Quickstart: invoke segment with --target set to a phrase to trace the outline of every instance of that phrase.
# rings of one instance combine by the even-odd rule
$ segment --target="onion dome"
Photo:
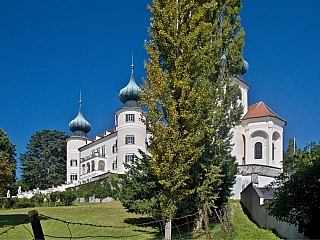
[[[134,77],[134,66],[132,63],[131,67],[132,71],[131,72],[131,76],[128,85],[120,90],[119,97],[122,103],[124,103],[124,108],[136,108],[136,107],[140,108],[140,106],[138,102],[139,98],[139,92],[141,92],[141,90],[137,84],[136,83]]]
[[[79,110],[78,114],[75,119],[74,119],[69,123],[69,127],[73,134],[71,137],[74,137],[87,138],[87,133],[91,130],[91,126],[89,122],[85,119],[82,113],[82,103],[81,98],[79,102],[80,104]]]
[[[249,65],[247,61],[243,60],[243,63],[241,71],[241,75],[243,75],[248,71],[249,67]]]

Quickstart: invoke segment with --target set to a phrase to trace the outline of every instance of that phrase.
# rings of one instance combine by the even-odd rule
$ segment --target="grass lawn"
[[[40,218],[43,231],[45,235],[45,239],[55,239],[49,236],[59,237],[59,239],[70,239],[71,236],[75,239],[82,237],[83,239],[163,239],[162,235],[157,228],[142,226],[138,224],[150,222],[151,220],[145,217],[131,213],[127,213],[119,201],[114,201],[106,203],[79,204],[67,207],[46,207],[5,210],[0,210],[0,240],[5,239],[15,240],[13,239],[24,240],[33,239],[31,225],[29,221],[22,225],[19,225],[5,233],[1,234],[4,231],[28,218],[28,211],[35,209],[41,214],[69,222],[70,224],[52,219]],[[251,222],[243,212],[241,207],[239,201],[230,201],[233,211],[233,218],[234,232],[231,237],[223,238],[218,239],[280,239],[270,231],[258,228],[255,224]],[[212,230],[211,235],[217,239],[220,229],[220,224],[212,224]],[[201,235],[202,232],[191,235],[185,235],[184,239],[190,239],[193,237]],[[85,224],[92,224],[106,226],[104,227],[86,226]],[[177,236],[181,236],[184,230],[181,230]],[[205,239],[205,234],[198,238]],[[73,224],[71,223],[82,223],[84,225]],[[90,238],[83,238],[86,236],[93,236]]]
[[[90,239],[115,239],[119,238],[126,239],[161,239],[157,229],[150,227],[136,226],[135,224],[149,222],[151,220],[132,213],[127,213],[119,201],[112,201],[114,202],[104,203],[81,204],[65,207],[42,207],[30,209],[29,208],[8,210],[0,210],[0,233],[9,228],[9,227],[25,220],[28,216],[28,211],[35,209],[41,214],[70,222],[108,226],[113,226],[111,227],[97,227],[74,224],[66,224],[66,223],[50,219],[40,218],[43,231],[45,235],[45,239],[55,239],[47,236],[66,237],[61,239],[70,239],[71,235],[73,237],[95,236]],[[18,226],[1,235],[0,234],[0,239],[17,239],[22,240],[33,239],[33,235],[29,234],[29,230],[32,233],[31,223],[27,220],[26,224]]]

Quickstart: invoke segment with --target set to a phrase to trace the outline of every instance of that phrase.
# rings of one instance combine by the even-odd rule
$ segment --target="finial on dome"
[[[80,107],[82,103],[81,92],[80,90],[80,101],[79,99]]]
[[[132,51],[132,60],[131,69],[134,69],[134,62],[133,59],[134,61],[133,53]]]

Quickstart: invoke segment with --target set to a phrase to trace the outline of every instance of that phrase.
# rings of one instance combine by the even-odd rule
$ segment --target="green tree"
[[[8,184],[12,179],[12,174],[11,169],[7,160],[6,157],[4,157],[2,152],[0,152],[0,198],[6,189],[8,185]]]
[[[149,32],[150,40],[145,45],[150,59],[145,65],[147,76],[142,87],[141,103],[146,107],[145,122],[148,130],[153,134],[148,150],[152,156],[152,168],[160,183],[163,187],[160,197],[160,204],[164,216],[170,219],[176,213],[178,203],[191,194],[195,194],[199,209],[215,207],[215,201],[228,195],[228,190],[221,194],[222,189],[229,189],[222,184],[230,184],[234,179],[233,175],[229,180],[229,166],[234,169],[234,159],[230,157],[231,139],[230,129],[238,123],[242,112],[242,108],[238,101],[240,94],[239,86],[235,83],[234,78],[240,71],[243,63],[242,52],[244,41],[244,32],[240,26],[239,12],[241,8],[241,0],[210,1],[196,0],[154,0],[148,8],[152,16]]]
[[[277,188],[274,195],[276,200],[268,207],[269,214],[273,216],[278,220],[287,222],[293,224],[298,225],[299,229],[299,232],[304,232],[305,235],[313,239],[320,239],[320,234],[318,230],[319,224],[318,220],[320,213],[320,145],[316,145],[312,143],[304,150],[294,155],[292,167],[279,175],[271,186]]]
[[[163,186],[159,184],[157,176],[154,173],[151,167],[151,157],[140,151],[142,158],[137,158],[131,163],[126,163],[125,166],[128,170],[125,175],[120,178],[120,197],[119,199],[124,207],[130,212],[133,212],[141,214],[148,214],[156,218],[158,218],[160,214],[159,203],[159,196]]]
[[[294,154],[297,152],[298,152],[297,146],[294,138],[290,138],[287,150],[283,153],[283,165],[284,171],[289,171],[293,163],[294,158]]]
[[[5,158],[7,159],[10,169],[12,178],[8,182],[8,186],[6,186],[6,189],[9,189],[10,191],[14,190],[14,184],[16,180],[16,173],[17,163],[15,159],[16,154],[15,151],[15,147],[9,139],[7,133],[0,128],[0,151]]]
[[[22,166],[22,180],[26,186],[30,189],[37,188],[43,189],[58,185],[64,183],[66,179],[66,140],[69,136],[65,133],[57,130],[42,130],[41,132],[37,131],[36,133],[32,135],[26,147],[27,151],[25,153],[21,154],[19,158],[21,162]]]

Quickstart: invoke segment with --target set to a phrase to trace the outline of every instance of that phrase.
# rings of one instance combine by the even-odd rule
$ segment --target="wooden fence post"
[[[44,236],[41,225],[37,210],[33,210],[29,212],[28,213],[32,227],[34,235],[35,240],[44,240]]]

